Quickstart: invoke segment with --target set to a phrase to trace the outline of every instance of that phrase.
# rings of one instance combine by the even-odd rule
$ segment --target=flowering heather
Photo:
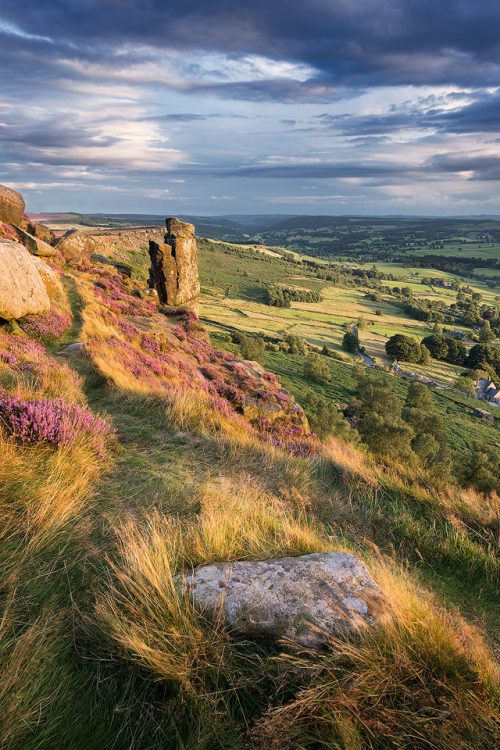
[[[24,320],[20,322],[20,327],[30,336],[43,339],[57,339],[68,329],[71,323],[71,317],[69,313],[59,311],[53,306],[51,310],[48,314],[42,315],[35,315],[27,316]]]
[[[46,398],[25,400],[1,391],[0,396],[0,424],[11,438],[20,442],[37,444],[46,443],[58,446],[67,446],[80,436],[86,436],[97,454],[102,457],[105,451],[105,441],[111,431],[107,421],[94,415],[90,410],[75,404],[69,404],[60,398],[50,399]]]
[[[2,332],[0,334],[0,359],[11,366],[16,366],[23,362],[34,360],[40,361],[47,360],[46,351],[42,345],[22,335],[14,335]]]
[[[96,268],[91,268],[89,273],[97,279],[94,282],[94,291],[97,297],[113,312],[118,315],[136,315],[149,317],[153,315],[156,309],[153,303],[134,296],[125,288],[125,283],[122,277],[115,272],[106,269]]]

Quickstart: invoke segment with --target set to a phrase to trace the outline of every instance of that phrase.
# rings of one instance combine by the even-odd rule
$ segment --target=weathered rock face
[[[40,238],[34,236],[15,224],[14,228],[20,240],[29,251],[32,254],[41,257],[53,257],[56,253],[56,249]]]
[[[50,299],[52,299],[63,294],[63,288],[59,274],[39,257],[33,255],[32,258],[43,282]]]
[[[360,561],[347,553],[333,552],[258,561],[245,561],[211,564],[199,567],[190,575],[179,579],[180,589],[191,596],[196,609],[213,618],[222,617],[229,628],[247,637],[266,638],[275,641],[286,638],[308,647],[318,648],[325,645],[329,634],[340,636],[355,632],[360,627],[374,624],[390,615],[382,593]]]
[[[181,222],[175,218],[170,218],[166,220],[167,231],[163,243],[149,241],[149,251],[151,262],[149,285],[157,291],[160,303],[170,306],[196,306],[200,290],[198,271],[196,239],[193,225]]]
[[[35,237],[42,240],[48,244],[51,244],[54,238],[54,236],[51,232],[47,227],[40,223],[30,223],[28,226],[28,232]]]
[[[89,233],[83,232],[72,228],[59,238],[55,244],[56,249],[60,252],[68,262],[77,262],[83,259],[88,259],[94,250],[99,249],[99,245]]]
[[[17,319],[30,314],[40,314],[50,311],[50,300],[45,286],[36,264],[42,262],[30,254],[26,248],[20,243],[0,239],[0,318],[8,320]]]
[[[18,224],[22,222],[25,208],[25,203],[21,194],[0,184],[0,221],[10,224]]]

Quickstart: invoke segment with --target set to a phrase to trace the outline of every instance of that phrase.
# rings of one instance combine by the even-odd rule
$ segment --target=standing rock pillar
[[[164,238],[164,243],[149,241],[149,253],[151,261],[149,287],[156,289],[160,303],[169,306],[184,306],[191,307],[197,305],[200,289],[198,270],[195,230],[192,224],[184,223],[175,218],[167,218],[166,223],[167,231]]]

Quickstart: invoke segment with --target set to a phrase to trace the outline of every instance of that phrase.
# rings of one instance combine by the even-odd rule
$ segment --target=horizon
[[[408,3],[403,0],[357,0],[353,3],[314,1],[305,8],[286,0],[229,6],[222,0],[160,3],[50,2],[40,5],[32,0],[3,0],[0,10],[0,62],[5,73],[0,96],[0,182],[25,194],[31,213],[61,212],[61,204],[78,213],[133,213],[206,215],[282,213],[289,215],[431,216],[436,217],[500,215],[500,44],[496,31],[500,25],[500,6],[491,0]]]

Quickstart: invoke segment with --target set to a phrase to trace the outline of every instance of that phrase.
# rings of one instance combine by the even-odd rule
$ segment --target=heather
[[[22,329],[27,335],[44,340],[60,338],[68,329],[71,324],[71,317],[69,313],[61,311],[53,306],[51,311],[46,315],[29,316],[20,323]]]
[[[207,410],[213,411],[232,422],[230,430],[237,426],[241,431],[259,438],[272,445],[299,455],[313,455],[317,450],[315,437],[310,435],[305,417],[293,398],[283,390],[277,377],[236,360],[230,355],[214,348],[194,312],[185,308],[160,308],[160,312],[153,315],[153,304],[136,296],[131,282],[115,272],[91,269],[84,293],[96,310],[87,329],[89,333],[86,349],[103,374],[119,386],[139,393],[165,397],[171,402],[172,398],[197,397]],[[225,429],[219,420],[215,420],[216,430]],[[110,304],[110,300],[119,301],[120,308]],[[102,322],[102,327],[96,326],[96,318]]]
[[[69,404],[61,399],[46,399],[28,400],[0,392],[0,423],[9,438],[25,443],[46,443],[56,446],[67,446],[80,437],[85,438],[101,458],[105,452],[105,443],[110,433],[109,425],[102,419],[96,416],[88,409],[75,404]]]

